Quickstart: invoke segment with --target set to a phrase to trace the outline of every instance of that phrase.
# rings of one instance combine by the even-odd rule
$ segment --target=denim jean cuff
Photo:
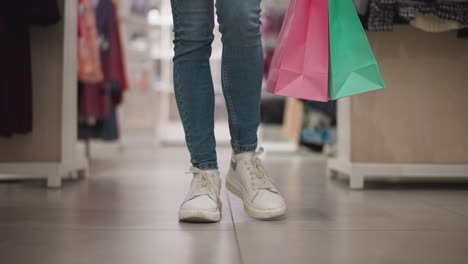
[[[196,167],[202,170],[207,170],[218,169],[218,165],[217,162],[208,162],[204,163],[201,163],[193,166]]]
[[[256,151],[257,147],[257,143],[249,145],[232,145],[232,149],[236,152],[240,152],[238,153],[245,152],[252,152]]]

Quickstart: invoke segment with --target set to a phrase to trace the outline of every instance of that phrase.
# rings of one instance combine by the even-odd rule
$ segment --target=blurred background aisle
[[[191,180],[189,158],[173,92],[173,27],[170,0],[32,0],[27,2],[7,1],[0,10],[0,192],[0,264],[191,263],[230,263],[407,264],[468,264],[468,109],[468,0],[353,0],[385,81],[387,89],[323,103],[277,96],[262,92],[259,144],[267,149],[262,159],[268,172],[287,202],[288,216],[270,221],[259,221],[247,216],[239,199],[222,188],[223,220],[213,224],[179,223],[177,213]],[[218,143],[219,164],[223,180],[229,164],[230,153],[227,115],[221,85],[221,37],[216,23],[211,66],[215,91],[215,132]],[[264,89],[289,0],[262,0],[262,31],[264,50]]]

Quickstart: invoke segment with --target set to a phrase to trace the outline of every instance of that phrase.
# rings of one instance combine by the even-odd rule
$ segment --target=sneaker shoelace
[[[219,189],[218,185],[214,182],[212,178],[207,171],[194,167],[191,167],[189,172],[186,173],[189,174],[198,175],[197,179],[198,187],[192,194],[192,198],[196,196],[205,195],[210,195],[214,193],[217,199],[218,197],[219,199],[219,193],[218,189]]]
[[[255,153],[251,160],[246,161],[247,166],[247,170],[249,171],[251,178],[251,186],[252,190],[266,189],[268,190],[275,191],[275,189],[267,177],[266,171],[260,158],[259,157],[264,151],[263,147],[260,147],[258,152]]]

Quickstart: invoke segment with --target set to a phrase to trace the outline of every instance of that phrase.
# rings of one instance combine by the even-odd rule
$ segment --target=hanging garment
[[[80,114],[78,126],[79,131],[78,135],[80,139],[98,138],[102,140],[109,141],[115,140],[119,138],[118,122],[113,97],[118,93],[120,93],[119,83],[117,81],[110,84],[111,85],[108,90],[110,94],[105,97],[107,100],[107,117],[104,119],[96,119],[92,117],[86,117]],[[82,89],[82,84],[80,84],[80,88]]]
[[[82,84],[80,88],[79,105],[79,138],[99,138],[105,140],[117,140],[119,135],[116,114],[116,107],[122,102],[122,93],[128,87],[124,66],[124,62],[119,29],[119,21],[117,16],[115,7],[111,0],[100,0],[96,8],[96,23],[98,35],[103,81],[95,84]]]
[[[396,12],[394,6],[396,0],[370,0],[369,9],[369,15],[367,24],[368,30],[375,31],[390,31],[393,29],[393,25],[395,20],[395,16]]]
[[[110,81],[117,81],[119,85],[118,93],[113,93],[114,104],[117,105],[122,102],[122,96],[124,91],[128,89],[128,83],[126,75],[125,64],[125,59],[121,40],[120,27],[119,29],[120,21],[115,8],[113,15],[113,22],[111,25],[109,35],[109,43],[110,43],[107,61],[108,68],[107,77]]]
[[[58,6],[57,0],[23,0],[28,6],[26,10],[26,14],[30,24],[40,25],[45,26],[55,24],[59,22],[61,17],[60,16],[60,12]],[[12,1],[6,1],[9,2],[14,2]],[[3,4],[2,7],[3,9]]]
[[[96,7],[95,13],[96,17],[96,24],[100,57],[101,70],[103,74],[103,80],[98,83],[84,83],[82,89],[79,105],[79,114],[87,119],[105,120],[108,116],[108,107],[109,87],[106,83],[109,81],[107,68],[108,70],[109,37],[109,33],[113,19],[114,6],[110,0],[101,0]]]
[[[78,43],[77,47],[78,51],[77,56],[78,79],[84,83],[97,83],[103,81],[103,76],[100,58],[96,25],[96,21],[94,9],[91,0],[78,0]]]
[[[44,25],[49,25],[57,23],[60,19],[59,9],[56,0],[25,0],[21,1],[6,1],[2,2],[0,10],[0,34],[1,38],[0,45],[0,136],[10,136],[17,133],[27,133],[32,131],[32,91],[30,47],[29,28],[31,24]]]

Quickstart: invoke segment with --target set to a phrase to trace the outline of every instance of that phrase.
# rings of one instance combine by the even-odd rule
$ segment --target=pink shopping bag
[[[280,32],[277,46],[273,57],[268,76],[267,91],[276,95],[291,97],[316,101],[328,101],[328,82],[329,60],[328,14],[328,1],[322,0],[291,0]]]

